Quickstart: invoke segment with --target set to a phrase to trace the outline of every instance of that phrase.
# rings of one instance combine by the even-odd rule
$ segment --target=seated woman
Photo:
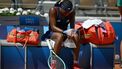
[[[58,1],[55,5],[54,7],[49,10],[49,31],[47,31],[45,35],[46,35],[46,37],[53,39],[55,42],[54,48],[54,52],[57,54],[59,54],[60,50],[62,46],[61,46],[63,41],[65,41],[68,37],[68,39],[72,39],[74,42],[76,46],[73,51],[74,51],[74,69],[81,69],[78,64],[78,60],[80,45],[80,43],[79,38],[80,40],[78,33],[75,33],[74,30],[75,14],[75,10],[73,9],[73,5],[71,1],[67,0],[60,0],[62,1]],[[72,29],[69,30],[67,29],[68,25],[69,24],[70,24],[70,28]]]

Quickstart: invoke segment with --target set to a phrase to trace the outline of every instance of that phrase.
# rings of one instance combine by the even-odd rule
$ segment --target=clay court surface
[[[119,64],[115,64],[115,69],[122,69],[122,68],[119,67]]]

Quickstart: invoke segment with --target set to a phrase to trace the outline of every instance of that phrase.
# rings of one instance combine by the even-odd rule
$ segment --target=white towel
[[[73,40],[72,39],[68,39],[68,37],[63,43],[64,48],[65,47],[72,48],[76,48],[76,46]],[[74,33],[76,33],[76,30],[74,29],[69,29],[65,31],[67,35],[71,35],[72,31]]]
[[[83,25],[83,28],[87,29],[94,25],[97,26],[101,24],[102,23],[104,22],[100,19],[89,19],[85,21],[84,20],[82,27]]]
[[[63,43],[64,48],[65,47],[72,48],[76,48],[76,46],[73,40],[67,38]]]

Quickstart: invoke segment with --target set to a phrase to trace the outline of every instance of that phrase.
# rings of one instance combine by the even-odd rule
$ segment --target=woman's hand
[[[65,31],[68,36],[69,39],[73,39],[74,35],[76,34],[76,30],[72,29],[67,30]]]

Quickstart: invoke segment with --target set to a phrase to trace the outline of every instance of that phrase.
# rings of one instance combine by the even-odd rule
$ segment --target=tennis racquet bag
[[[82,27],[82,23],[80,22],[76,23],[75,25],[75,29],[78,29],[80,32],[80,36],[82,36],[81,43],[86,43],[90,42],[94,44],[110,44],[114,42],[116,37],[115,34],[115,33],[114,29],[109,21],[105,21],[102,23],[102,27],[101,25],[96,26],[94,25],[87,29],[85,29]]]
[[[40,41],[39,38],[39,33],[35,31],[30,30],[26,31],[22,31],[20,32],[16,30],[18,29],[15,28],[13,29],[8,33],[7,38],[8,43],[9,42],[20,43],[24,43],[34,45],[38,45]]]

